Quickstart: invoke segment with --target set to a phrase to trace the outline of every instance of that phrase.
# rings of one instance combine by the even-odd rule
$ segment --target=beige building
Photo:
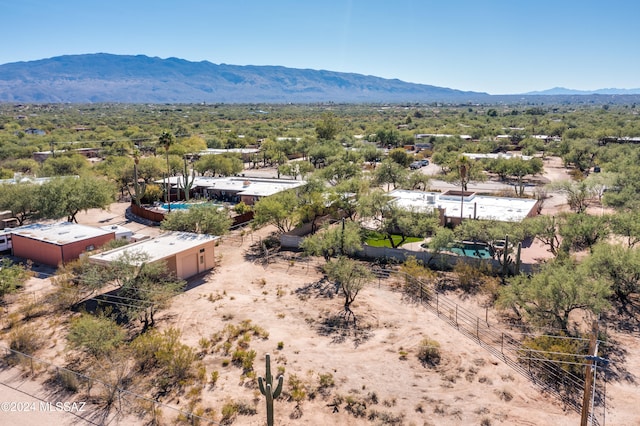
[[[146,258],[145,262],[150,263],[164,261],[169,270],[175,273],[178,278],[186,279],[211,269],[215,266],[214,250],[216,241],[220,237],[186,232],[167,232],[153,239],[149,239],[91,256],[90,261],[99,264],[108,264],[120,258],[126,253],[133,255],[142,254]]]

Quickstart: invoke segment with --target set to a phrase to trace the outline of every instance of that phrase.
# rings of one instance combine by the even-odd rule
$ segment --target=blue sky
[[[239,65],[274,65],[357,73],[439,86],[499,94],[543,90],[558,86],[583,90],[603,88],[640,88],[640,35],[638,29],[640,2],[635,0],[344,0],[70,0],[0,0],[0,38],[3,46],[0,50],[0,64],[41,59],[67,54],[97,53],[134,54]]]

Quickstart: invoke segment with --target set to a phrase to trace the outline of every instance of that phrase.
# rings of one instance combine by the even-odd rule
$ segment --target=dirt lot
[[[159,319],[160,329],[175,327],[181,330],[183,343],[198,347],[201,338],[209,338],[227,325],[249,320],[268,332],[268,339],[251,338],[250,346],[257,354],[254,365],[258,375],[264,375],[264,354],[272,353],[272,369],[285,368],[285,392],[291,392],[293,376],[305,384],[307,396],[300,404],[282,397],[275,402],[276,425],[354,425],[377,424],[435,425],[576,425],[581,417],[552,397],[541,392],[525,378],[431,312],[405,299],[382,283],[374,282],[360,293],[353,308],[362,326],[368,326],[367,333],[344,335],[328,326],[326,320],[341,312],[342,300],[311,266],[279,260],[267,265],[247,259],[251,245],[268,235],[271,230],[267,228],[243,237],[225,238],[217,248],[218,267],[211,273],[192,282],[189,290],[177,297]],[[241,379],[241,369],[223,362],[230,357],[208,352],[203,358],[208,374],[217,370],[220,376],[215,386],[206,386],[198,406],[212,408],[215,413],[206,416],[220,422],[222,405],[228,401],[242,402],[257,409],[257,414],[237,416],[234,425],[264,425],[264,399],[257,389],[255,380]],[[620,380],[607,383],[606,423],[614,425],[640,425],[640,416],[636,407],[640,361],[638,335],[610,332],[624,354],[620,359],[624,364],[620,369],[627,372]],[[32,395],[51,401],[51,395],[8,370],[1,374],[0,399],[7,402]],[[2,425],[51,424],[95,424],[96,420],[84,421],[74,415],[55,417],[50,413],[0,413]],[[124,204],[114,204],[108,212],[95,210],[78,215],[79,222],[92,225],[120,222],[140,233],[157,234],[159,230],[133,223],[125,224]],[[416,357],[420,341],[427,336],[441,344],[442,360],[437,367],[423,366]],[[32,279],[26,291],[35,298],[50,287],[47,279]],[[465,308],[484,316],[481,301],[452,294]],[[60,338],[41,356],[59,354],[64,349],[64,338]],[[144,424],[139,419],[110,417],[111,424]],[[165,407],[161,413],[166,424],[173,424],[177,413]],[[186,396],[181,395],[164,402],[170,406],[184,408]],[[321,375],[333,377],[334,385],[318,391]],[[532,247],[527,255],[532,258],[544,255],[544,248]],[[348,401],[354,402],[348,410]]]

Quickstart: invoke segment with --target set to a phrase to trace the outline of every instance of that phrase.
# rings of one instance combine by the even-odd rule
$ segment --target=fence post
[[[503,355],[504,357],[504,332],[501,332],[501,352]]]
[[[458,319],[457,321],[458,313],[458,306],[456,302],[455,307],[455,323],[457,328],[458,326]]]
[[[480,342],[479,333],[479,319],[480,318],[476,317],[477,321],[476,322],[476,335],[479,343],[482,343]]]

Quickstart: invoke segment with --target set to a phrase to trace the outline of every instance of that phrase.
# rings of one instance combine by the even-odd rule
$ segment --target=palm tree
[[[462,190],[463,192],[467,192],[467,187],[469,180],[470,170],[470,162],[467,156],[462,155],[458,158],[457,162]]]
[[[169,213],[171,210],[169,186],[168,178],[169,180],[170,170],[169,159],[168,155],[169,149],[173,142],[174,138],[172,134],[165,131],[160,135],[159,140],[160,145],[164,146],[167,166],[167,172],[166,177],[167,179],[165,185],[165,202],[167,203]]]

